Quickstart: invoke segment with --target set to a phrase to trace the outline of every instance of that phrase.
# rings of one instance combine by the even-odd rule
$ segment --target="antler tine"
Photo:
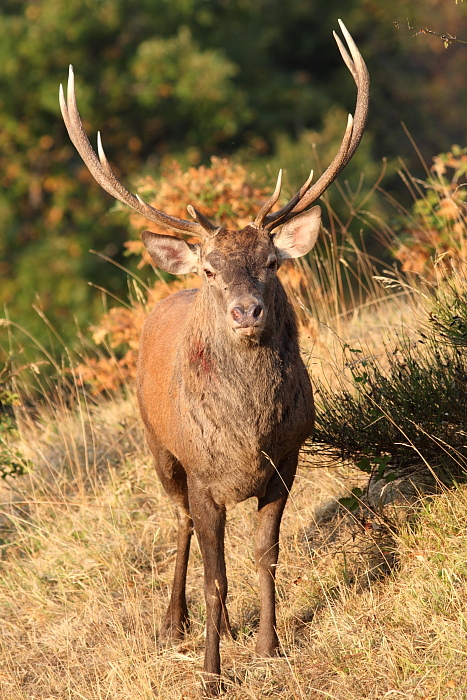
[[[261,228],[264,220],[272,208],[279,198],[281,190],[282,182],[282,168],[279,171],[275,189],[272,195],[265,203],[256,217],[253,225],[257,228]]]
[[[173,217],[149,205],[138,196],[128,191],[118,179],[108,162],[103,149],[100,133],[98,135],[98,157],[93,149],[85,132],[77,106],[74,84],[74,72],[70,64],[67,94],[67,101],[64,96],[63,88],[60,84],[59,98],[62,115],[71,140],[90,172],[101,187],[115,198],[134,209],[150,220],[179,233],[190,233],[199,237],[205,237],[205,231],[199,223],[187,221]]]
[[[358,82],[358,75],[355,68],[355,65],[352,59],[349,55],[345,47],[338,34],[333,30],[333,36],[336,42],[342,57],[347,67],[353,76],[356,83]]]
[[[102,166],[105,171],[111,178],[114,174],[108,161],[105,153],[103,147],[100,131],[97,131],[97,140],[98,154],[99,160]]]
[[[348,60],[351,65],[350,70],[357,85],[357,100],[354,118],[354,131],[352,135],[352,139],[346,163],[350,160],[359,144],[363,135],[366,124],[368,113],[370,77],[366,65],[353,39],[342,21],[338,20],[341,29],[351,53],[351,59],[348,55],[346,50],[339,40],[338,45],[346,63],[346,65]],[[345,53],[346,58],[342,53],[341,46]]]
[[[304,184],[296,194],[291,198],[287,204],[283,206],[280,210],[271,214],[267,217],[268,223],[266,227],[270,228],[272,223],[278,219],[281,219],[291,212],[295,206],[301,199],[305,193],[308,189],[312,181],[314,172],[312,168],[308,178]]]
[[[187,205],[187,210],[189,213],[205,231],[208,237],[214,237],[222,228],[213,224],[200,212],[191,205]]]
[[[278,211],[266,217],[265,221],[267,229],[271,230],[305,210],[310,204],[320,197],[351,159],[362,138],[368,114],[369,94],[369,75],[364,61],[354,41],[343,22],[339,19],[339,24],[350,51],[350,56],[340,39],[334,31],[334,36],[343,59],[352,75],[357,87],[357,98],[354,116],[349,115],[347,126],[341,145],[333,161],[313,186],[303,186],[299,192],[304,192],[291,207],[291,203],[297,195]]]

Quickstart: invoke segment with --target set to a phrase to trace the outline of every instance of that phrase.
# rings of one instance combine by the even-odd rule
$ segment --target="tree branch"
[[[394,26],[398,29],[407,29],[411,31],[415,31],[414,37],[421,35],[427,35],[427,34],[435,36],[442,40],[446,49],[453,43],[459,43],[467,46],[467,41],[458,38],[448,33],[441,34],[437,32],[426,27],[421,28],[418,30],[411,26],[409,20],[407,20],[407,26],[403,27],[396,22],[394,22]]]

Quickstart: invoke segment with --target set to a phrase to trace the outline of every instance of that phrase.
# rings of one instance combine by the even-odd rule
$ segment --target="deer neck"
[[[240,379],[244,375],[248,382],[252,382],[252,367],[256,367],[258,380],[263,381],[265,373],[275,369],[275,374],[279,369],[284,370],[299,359],[298,334],[295,314],[288,300],[282,285],[278,279],[268,304],[268,314],[265,328],[257,342],[246,338],[238,338],[226,322],[226,313],[213,297],[212,290],[205,286],[200,289],[196,296],[185,332],[184,343],[185,364],[188,371],[197,375],[199,379],[210,380],[219,373],[226,379],[229,374]]]

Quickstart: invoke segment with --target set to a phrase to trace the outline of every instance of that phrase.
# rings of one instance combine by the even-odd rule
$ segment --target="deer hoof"
[[[258,639],[256,644],[255,651],[258,656],[265,658],[278,657],[280,654],[279,645],[277,637],[274,639]]]
[[[184,638],[189,629],[189,619],[187,617],[175,622],[172,618],[166,618],[160,628],[160,639],[166,642],[178,641]]]
[[[205,673],[203,679],[203,684],[201,690],[201,696],[202,700],[211,698],[216,697],[220,694],[225,690],[220,678],[217,674],[209,673]]]

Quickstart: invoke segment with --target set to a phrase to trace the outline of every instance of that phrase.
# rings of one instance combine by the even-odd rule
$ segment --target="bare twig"
[[[427,35],[427,34],[435,36],[442,40],[446,49],[453,43],[459,43],[467,46],[467,41],[458,38],[448,33],[441,34],[437,32],[426,27],[423,27],[417,30],[411,26],[409,20],[407,20],[407,26],[405,27],[400,25],[396,22],[394,22],[394,26],[398,29],[407,29],[411,31],[415,31],[414,37],[421,35]]]

